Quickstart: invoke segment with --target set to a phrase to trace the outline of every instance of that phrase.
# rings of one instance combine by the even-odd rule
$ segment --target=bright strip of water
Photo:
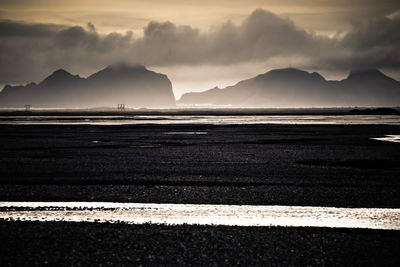
[[[103,223],[154,224],[179,225],[185,224],[194,225],[258,226],[316,227],[345,228],[358,228],[400,230],[400,209],[374,208],[346,208],[299,206],[269,206],[247,205],[214,205],[192,204],[169,204],[135,203],[91,202],[0,202],[0,220],[15,221],[35,221],[94,222]]]

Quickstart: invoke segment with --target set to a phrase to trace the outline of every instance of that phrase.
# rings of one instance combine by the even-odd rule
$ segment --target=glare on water
[[[157,116],[153,115],[149,116],[137,115],[115,116],[71,116],[65,115],[63,116],[0,116],[0,124],[79,124],[102,125],[115,125],[138,124],[214,124],[218,125],[225,124],[338,124],[342,125],[351,124],[377,124],[400,125],[400,116],[392,115],[331,115],[327,116],[319,115],[287,115],[283,116],[277,115],[271,115],[267,116],[263,115],[251,116],[205,116],[173,115]]]
[[[391,142],[400,143],[400,135],[386,135],[385,137],[373,138],[372,139],[380,141],[384,141]]]
[[[241,205],[213,205],[191,204],[167,204],[133,203],[83,202],[0,202],[0,220],[43,221],[90,222],[116,223],[121,222],[132,224],[140,224],[147,223],[173,225],[187,224],[206,225],[251,226],[279,226],[312,227],[355,228],[385,229],[400,230],[400,209],[368,208],[344,208],[301,206],[263,206]]]

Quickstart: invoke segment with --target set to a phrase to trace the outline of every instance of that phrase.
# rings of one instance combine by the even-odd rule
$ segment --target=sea
[[[86,125],[128,125],[151,124],[211,124],[215,125],[244,124],[289,124],[293,125],[302,124],[325,124],[348,125],[352,124],[359,125],[376,125],[380,124],[385,125],[400,125],[400,115],[200,115],[107,115],[103,116],[93,115],[75,115],[31,116],[0,116],[0,124],[60,124],[71,125],[75,124]]]

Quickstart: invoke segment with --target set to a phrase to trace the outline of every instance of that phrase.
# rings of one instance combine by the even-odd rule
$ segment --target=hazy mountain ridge
[[[324,106],[328,107],[349,106],[400,106],[400,82],[393,79],[374,69],[368,70],[351,71],[346,79],[339,81],[331,81],[327,80],[317,72],[310,73],[302,70],[291,68],[273,70],[249,79],[241,81],[234,85],[222,89],[214,88],[203,92],[189,93],[183,95],[179,101],[182,104],[191,104],[230,105],[234,107],[319,107]]]
[[[327,80],[317,72],[310,73],[305,71],[293,68],[272,70],[249,79],[241,81],[234,85],[221,89],[217,87],[203,92],[191,93],[184,94],[178,102],[182,104],[199,104],[222,105],[236,107],[338,107],[361,106],[400,106],[400,82],[388,77],[377,69],[351,71],[346,79],[339,81],[333,81]],[[24,86],[6,86],[0,93],[0,107],[23,107],[26,103],[36,107],[73,108],[112,107],[122,103],[130,107],[144,107],[155,108],[176,106],[171,83],[166,75],[147,70],[144,66],[119,64],[109,66],[85,78],[70,73],[62,69],[55,71],[38,84],[30,83]]]
[[[7,85],[0,93],[0,107],[23,107],[26,103],[35,107],[76,108],[83,108],[105,106],[117,106],[117,104],[124,104],[128,107],[171,107],[175,106],[175,100],[172,89],[172,84],[166,75],[147,70],[144,66],[138,65],[131,66],[120,64],[109,66],[102,70],[93,74],[87,78],[82,78],[78,75],[73,75],[62,69],[57,70],[38,84],[32,83],[22,86],[13,86]]]

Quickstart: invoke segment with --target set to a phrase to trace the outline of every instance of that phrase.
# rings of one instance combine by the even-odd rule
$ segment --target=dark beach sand
[[[0,201],[104,201],[127,202],[250,204],[271,205],[306,205],[348,207],[400,207],[400,143],[383,142],[369,139],[390,134],[400,134],[400,126],[376,125],[136,125],[114,126],[71,125],[0,125]],[[399,265],[399,232],[352,229],[299,228],[260,228],[136,225],[120,225],[73,223],[0,222],[1,265],[42,265],[46,263],[62,265],[149,265],[153,264],[236,265],[380,265]],[[208,132],[198,135],[187,132]]]
[[[202,125],[147,125],[103,126],[77,125],[0,125],[0,200],[5,201],[27,200],[32,201],[106,201],[129,202],[252,204],[275,205],[305,205],[355,207],[400,207],[400,143],[391,143],[369,139],[390,134],[400,134],[400,126],[368,125],[239,125],[228,126]],[[186,134],[193,132],[207,132],[207,134]]]
[[[184,265],[207,266],[294,266],[399,266],[400,231],[355,230],[349,229],[304,228],[231,227],[133,225],[69,223],[7,222],[0,222],[0,237],[1,241],[0,260],[2,266],[33,266],[37,265],[64,266],[107,266],[111,265],[122,266],[179,266]]]

